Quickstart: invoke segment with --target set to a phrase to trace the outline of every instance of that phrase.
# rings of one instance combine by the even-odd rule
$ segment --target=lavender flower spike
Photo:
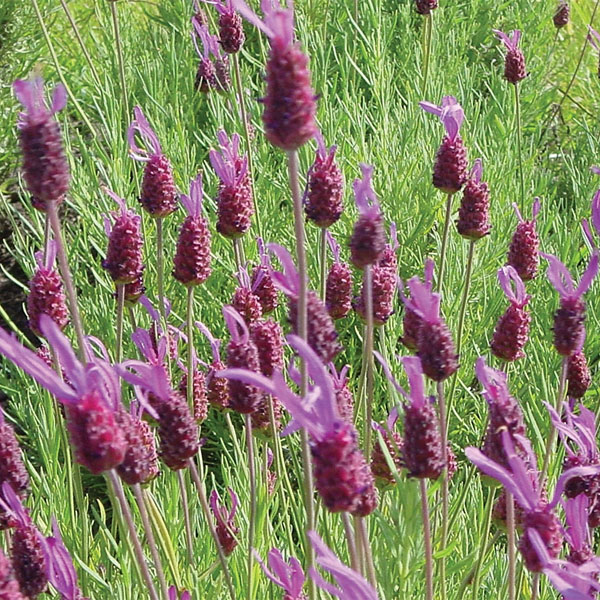
[[[455,141],[459,135],[459,131],[464,119],[464,111],[462,107],[455,97],[451,96],[443,96],[442,102],[439,106],[427,101],[423,101],[419,102],[419,106],[427,112],[438,116],[443,125],[446,130],[449,141]]]
[[[173,584],[168,590],[168,600],[192,600],[192,597],[189,591],[185,590],[182,591],[180,597],[178,594],[177,589]]]
[[[209,0],[204,0],[214,5],[219,15],[219,42],[224,52],[230,54],[238,52],[241,48],[245,39],[241,17],[235,12],[232,0],[217,0],[213,2]]]
[[[281,551],[276,548],[272,548],[268,555],[268,562],[271,570],[268,569],[258,554],[254,551],[255,558],[260,565],[267,578],[285,591],[285,600],[304,600],[306,597],[302,590],[306,578],[299,560],[294,557],[290,557],[289,564],[284,561]]]
[[[211,88],[215,88],[217,83],[215,64],[211,59],[211,55],[218,59],[220,53],[217,38],[209,33],[208,26],[199,24],[194,18],[192,22],[195,32],[192,32],[192,39],[197,53],[200,59],[195,81],[195,89],[203,93],[209,92]],[[199,37],[202,43],[202,51],[198,45],[196,37]]]
[[[237,496],[231,488],[227,488],[231,499],[231,508],[229,511],[225,505],[221,505],[219,495],[217,491],[213,489],[209,500],[211,509],[215,517],[216,525],[217,537],[225,555],[230,555],[238,544],[236,537],[240,531],[236,526],[234,521],[239,501]]]
[[[516,84],[528,75],[525,68],[525,60],[522,52],[518,47],[521,36],[520,30],[514,30],[508,35],[498,30],[492,30],[506,47],[507,51],[505,58],[505,68],[504,75],[505,79],[511,83]]]
[[[554,316],[554,344],[558,353],[564,356],[568,356],[582,347],[585,334],[584,322],[585,318],[585,303],[582,297],[591,285],[598,272],[599,266],[599,257],[597,249],[593,254],[589,264],[576,289],[571,274],[563,263],[555,255],[541,254],[550,264],[547,271],[547,275],[551,283],[560,295],[560,306]]]
[[[376,591],[361,575],[344,564],[340,560],[323,541],[315,531],[309,531],[308,536],[315,551],[317,564],[332,575],[338,585],[337,587],[324,579],[314,568],[310,568],[309,575],[320,588],[342,600],[378,600],[378,595]]]

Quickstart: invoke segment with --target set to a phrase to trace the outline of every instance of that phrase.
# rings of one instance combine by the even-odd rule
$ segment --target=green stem
[[[377,587],[377,583],[370,541],[366,524],[366,518],[360,517],[357,521],[359,534],[361,538],[361,541],[365,557],[365,565],[367,578],[369,582],[376,591]]]
[[[540,577],[539,573],[535,573],[533,576],[532,583],[532,591],[531,600],[537,600],[539,595],[539,587]]]
[[[422,93],[423,97],[426,97],[428,84],[430,60],[431,55],[433,23],[433,14],[431,13],[424,15],[423,34],[423,47],[422,51],[423,55],[423,88]]]
[[[185,527],[187,556],[189,565],[193,565],[193,539],[189,507],[185,480],[183,470],[177,470],[177,475],[178,483],[184,516],[184,521]]]
[[[325,302],[326,292],[327,266],[327,240],[326,236],[327,232],[326,228],[321,228],[319,237],[320,241],[320,298]]]
[[[366,332],[364,348],[364,354],[366,358],[366,413],[364,437],[365,441],[365,455],[367,458],[371,456],[372,434],[372,428],[371,426],[373,415],[374,379],[373,346],[374,332],[373,309],[372,276],[372,269],[371,265],[366,265],[364,271],[364,280],[366,303],[365,301],[366,321]]]
[[[250,515],[248,535],[247,580],[247,600],[254,600],[253,589],[253,552],[256,516],[256,479],[254,453],[254,445],[253,441],[251,415],[246,413],[245,418],[246,440],[249,473],[250,491]]]
[[[126,121],[129,119],[129,112],[127,91],[125,74],[123,54],[120,35],[118,17],[116,4],[118,3],[114,0],[109,0],[115,40],[120,81],[124,112]]]
[[[478,595],[481,568],[489,547],[487,543],[489,535],[495,494],[494,489],[490,487],[488,490],[488,496],[484,511],[484,530],[482,539],[485,540],[477,560],[472,578],[472,582],[473,600],[476,600]]]
[[[443,291],[443,287],[445,271],[447,249],[452,208],[453,193],[449,193],[447,196],[445,217],[442,240],[438,277],[438,290],[441,294]]]
[[[341,515],[346,537],[350,559],[351,567],[355,572],[360,572],[360,566],[358,558],[357,551],[354,534],[350,520],[349,513],[345,512],[342,512]]]
[[[116,328],[116,347],[115,354],[117,363],[120,363],[122,359],[123,331],[124,302],[125,298],[125,284],[116,284],[117,294],[117,305]]]
[[[426,579],[426,600],[433,600],[434,596],[433,571],[433,556],[431,536],[430,521],[427,493],[427,482],[425,478],[420,478],[421,509],[424,535],[425,557]]]
[[[188,405],[193,412],[194,406],[194,396],[193,392],[194,388],[194,378],[195,374],[194,359],[194,286],[190,285],[187,289],[187,299],[186,322],[188,346],[187,351],[187,386],[186,391]]]
[[[516,600],[516,580],[515,576],[516,570],[515,521],[515,506],[513,494],[506,492],[506,507],[507,535],[508,570],[508,592],[509,600]]]
[[[514,86],[514,95],[517,137],[517,148],[520,179],[520,201],[519,205],[522,214],[524,214],[525,192],[525,187],[523,167],[522,144],[521,117],[519,95],[519,87],[516,83]]]
[[[442,475],[442,518],[440,548],[441,555],[438,561],[440,577],[441,599],[446,600],[446,574],[445,551],[447,543],[448,531],[449,495],[449,485],[447,465],[447,418],[443,387],[443,382],[437,382],[437,387],[440,427],[442,448],[442,459],[444,467]]]

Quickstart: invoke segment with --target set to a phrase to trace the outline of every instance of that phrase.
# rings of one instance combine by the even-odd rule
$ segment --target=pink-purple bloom
[[[281,551],[277,548],[272,548],[268,554],[268,559],[269,569],[265,564],[255,550],[254,554],[255,558],[260,565],[266,577],[276,585],[282,588],[286,595],[284,600],[302,600],[306,597],[302,590],[305,580],[305,575],[301,565],[297,558],[292,557],[286,562],[283,558]]]
[[[525,66],[525,61],[523,53],[518,46],[521,37],[521,33],[518,29],[513,31],[508,35],[499,30],[492,30],[504,44],[507,51],[505,58],[505,66],[504,75],[505,79],[511,83],[516,84],[528,75]]]
[[[328,244],[334,257],[334,261],[329,270],[326,281],[326,292],[325,297],[326,305],[329,315],[335,320],[343,318],[349,313],[352,307],[352,284],[353,282],[351,269],[347,263],[341,261],[340,255],[341,251],[340,246],[331,233],[328,230],[326,234]]]
[[[220,498],[217,491],[213,489],[209,500],[211,509],[215,517],[217,537],[225,555],[230,555],[238,544],[237,537],[239,530],[235,523],[235,517],[239,501],[233,489],[229,487],[228,490],[231,501],[231,509],[228,509],[225,505],[220,503]]]
[[[539,238],[536,229],[536,220],[541,206],[539,198],[536,197],[533,204],[531,220],[524,220],[516,204],[512,204],[519,222],[511,240],[507,258],[507,264],[513,266],[523,281],[527,281],[535,278],[539,265]]]
[[[467,182],[463,190],[463,194],[459,211],[459,217],[456,223],[458,233],[464,237],[471,240],[477,240],[489,234],[491,229],[491,225],[489,219],[489,187],[487,183],[481,180],[483,172],[482,159],[475,160]]]

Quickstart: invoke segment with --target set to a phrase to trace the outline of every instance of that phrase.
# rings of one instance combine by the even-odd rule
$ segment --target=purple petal
[[[236,343],[246,344],[249,339],[249,331],[245,321],[238,311],[232,306],[228,305],[223,307],[222,311],[226,324],[231,335],[231,339]]]
[[[289,295],[297,296],[299,292],[300,280],[299,275],[291,255],[287,249],[280,245],[272,243],[268,243],[266,248],[271,252],[276,255],[283,269],[283,273],[272,272],[273,277],[275,282],[280,284],[284,292]]]
[[[568,298],[575,292],[572,276],[567,268],[558,258],[553,255],[544,253],[539,253],[550,263],[547,272],[547,276],[553,286],[562,298]]]
[[[280,587],[285,590],[285,585],[283,581],[275,576],[266,566],[260,557],[256,550],[253,549],[253,554],[255,559],[259,564],[263,571],[266,577],[270,580],[276,585]],[[272,549],[269,554],[270,558],[271,552],[277,549]]]
[[[470,175],[471,179],[478,183],[482,180],[483,169],[482,160],[483,159],[479,158],[474,161],[474,164],[471,170]]]
[[[391,382],[394,387],[401,395],[407,399],[411,396],[402,388],[393,375],[390,368],[388,363],[380,353],[376,351],[372,352],[382,366],[384,373],[387,379]]]
[[[410,386],[410,397],[413,405],[418,406],[423,406],[426,402],[425,387],[423,377],[423,372],[420,358],[416,357],[403,357],[402,362],[408,378]]]
[[[419,101],[419,106],[428,113],[433,114],[439,117],[441,116],[442,112],[442,108],[430,102],[425,101],[421,101],[420,103]]]
[[[66,106],[67,98],[67,94],[66,89],[63,84],[58,84],[54,89],[52,99],[51,112],[54,114],[62,110]]]
[[[589,264],[581,279],[576,291],[577,297],[581,297],[588,290],[597,274],[598,274],[599,262],[598,249],[593,253]]]
[[[513,46],[512,45],[512,41],[509,37],[508,35],[503,32],[502,31],[493,29],[492,31],[496,34],[496,35],[505,45],[508,50],[511,50]]]

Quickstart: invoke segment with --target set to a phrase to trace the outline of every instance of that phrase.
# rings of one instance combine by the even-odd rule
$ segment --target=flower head
[[[457,223],[457,230],[459,234],[468,239],[475,240],[479,239],[489,234],[491,227],[489,220],[489,188],[487,183],[481,181],[483,170],[481,159],[476,159],[468,180],[464,188]]]
[[[341,250],[340,246],[331,233],[327,231],[326,235],[329,247],[332,251],[334,257],[334,261],[329,270],[326,281],[326,296],[325,294],[326,305],[329,315],[335,320],[345,317],[350,312],[352,305],[352,273],[349,265],[340,259]]]
[[[443,125],[446,130],[448,138],[453,142],[458,137],[460,128],[464,120],[464,111],[462,107],[455,97],[451,96],[444,96],[440,106],[427,101],[423,101],[419,102],[420,107],[427,112],[438,116]]]
[[[492,30],[504,44],[507,50],[505,61],[505,68],[504,75],[505,79],[511,83],[515,84],[528,76],[525,68],[525,60],[522,52],[518,47],[521,36],[520,30],[514,30],[508,35],[499,30]]]
[[[228,489],[231,501],[231,509],[228,509],[224,504],[220,504],[220,498],[217,491],[213,490],[210,496],[209,502],[216,521],[216,525],[217,537],[225,555],[230,555],[238,544],[236,537],[240,531],[235,524],[235,516],[239,502],[238,497],[230,486]]]

